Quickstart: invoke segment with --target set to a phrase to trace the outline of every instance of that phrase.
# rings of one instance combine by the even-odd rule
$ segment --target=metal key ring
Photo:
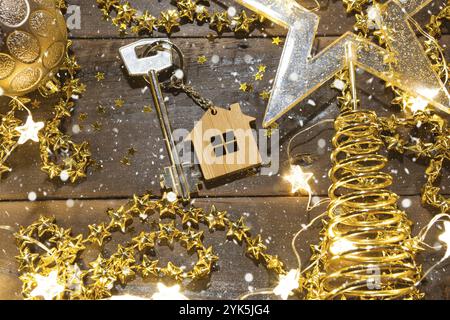
[[[144,58],[147,57],[151,56],[155,49],[163,44],[167,44],[172,48],[170,49],[174,51],[177,53],[180,63],[179,69],[182,70],[183,74],[183,78],[182,79],[176,78],[174,73],[169,80],[160,83],[165,86],[168,83],[174,83],[179,82],[184,83],[184,81],[187,75],[187,73],[185,69],[185,59],[183,54],[181,50],[177,45],[172,42],[168,40],[159,40],[155,42],[144,51],[143,56]],[[147,77],[144,77],[147,82],[149,82],[148,81]]]

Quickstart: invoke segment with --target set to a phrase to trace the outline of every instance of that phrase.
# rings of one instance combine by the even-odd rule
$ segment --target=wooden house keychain
[[[172,133],[169,117],[162,90],[174,90],[185,93],[198,105],[205,110],[205,114],[196,124],[186,140],[191,141],[205,181],[210,181],[260,166],[262,162],[257,143],[250,126],[255,118],[243,114],[239,104],[233,104],[229,109],[219,108],[211,101],[203,97],[192,87],[185,84],[184,57],[180,49],[167,39],[144,39],[120,48],[120,54],[128,71],[131,76],[143,76],[149,84],[169,156],[171,166],[165,169],[162,179],[163,188],[170,189],[185,200],[190,199],[190,194],[198,191],[198,176],[192,164],[181,163]],[[173,52],[177,53],[180,62],[181,77],[177,77],[175,72],[166,82],[159,82],[159,73],[173,67]],[[141,56],[137,52],[144,48],[144,52]]]

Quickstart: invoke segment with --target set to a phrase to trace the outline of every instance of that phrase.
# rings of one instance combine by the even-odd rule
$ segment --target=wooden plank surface
[[[69,4],[79,6],[81,10],[81,29],[71,31],[75,52],[82,67],[80,78],[87,86],[87,92],[77,102],[73,117],[64,123],[65,132],[72,133],[74,126],[81,126],[81,132],[73,136],[78,141],[86,140],[90,143],[94,159],[103,165],[101,170],[90,170],[88,178],[76,184],[65,183],[57,180],[50,181],[41,171],[37,145],[29,143],[17,149],[8,161],[14,170],[0,181],[0,225],[28,225],[41,214],[53,214],[64,227],[72,227],[75,232],[85,232],[86,225],[104,220],[104,210],[108,207],[117,207],[135,193],[139,194],[148,190],[160,195],[158,177],[169,163],[155,112],[143,113],[143,106],[150,104],[150,96],[143,80],[128,78],[118,55],[118,48],[133,41],[130,35],[120,36],[110,22],[101,20],[101,15],[93,0],[70,0]],[[196,204],[205,205],[216,203],[222,209],[245,215],[251,226],[270,241],[271,252],[278,254],[293,268],[295,264],[289,242],[292,235],[299,227],[321,211],[305,213],[306,198],[290,197],[289,186],[283,178],[288,169],[286,150],[289,140],[300,128],[337,115],[336,93],[325,85],[280,121],[280,169],[270,176],[251,176],[207,186],[200,193]],[[200,26],[188,24],[172,35],[173,41],[181,47],[186,57],[189,81],[206,96],[222,107],[240,101],[244,113],[257,118],[256,127],[260,129],[266,103],[258,96],[261,91],[270,87],[270,80],[274,78],[282,48],[271,44],[271,36],[285,36],[285,30],[269,24],[264,30],[255,31],[247,40],[228,33],[212,42],[205,38],[211,31],[206,25]],[[220,271],[213,274],[210,280],[187,293],[190,298],[236,298],[251,286],[255,288],[267,287],[273,284],[266,272],[244,257],[241,248],[226,242],[223,234],[216,233],[207,241],[216,247],[221,258]],[[393,190],[413,203],[407,210],[418,231],[434,214],[420,205],[420,190],[425,180],[426,162],[389,154],[390,160],[387,170],[393,174],[395,181]],[[323,126],[296,140],[299,152],[310,153],[315,157],[315,162],[304,170],[314,173],[315,178],[311,185],[314,196],[326,196],[329,183],[327,173],[330,163],[332,128]],[[318,13],[321,17],[315,49],[319,51],[341,34],[352,29],[354,18],[346,14],[340,1],[320,1],[322,8]],[[20,287],[14,257],[17,253],[12,236],[0,229],[0,241],[5,244],[0,253],[0,299],[20,298]],[[359,74],[358,83],[363,105],[381,115],[387,115],[393,112],[389,105],[392,97],[380,81],[367,74]],[[182,94],[177,96],[167,95],[170,115],[174,128],[191,129],[204,113]],[[429,299],[448,299],[450,279],[444,265],[431,274],[423,289]],[[239,82],[254,82],[252,78],[259,64],[267,65],[267,72],[263,81],[257,83],[253,93],[239,92]],[[309,245],[317,242],[319,226],[308,231],[298,245],[305,263],[309,257]],[[123,289],[128,294],[151,296],[155,285],[137,281]],[[144,0],[131,0],[136,7],[156,13],[171,6],[168,1],[151,2]],[[422,26],[432,13],[436,13],[443,1],[434,1],[415,17]],[[49,117],[51,110],[51,101],[45,101],[40,109],[33,112],[36,120],[43,120]],[[120,161],[131,146],[138,149],[129,166],[123,166]],[[445,193],[449,194],[450,171],[447,164],[441,184]],[[419,257],[427,267],[440,257],[438,252]],[[36,192],[39,202],[26,202],[29,192]],[[114,108],[114,99],[125,99],[125,106],[120,109]],[[204,65],[197,64],[197,57],[204,54],[209,60]],[[107,78],[99,83],[95,78],[96,72],[104,72]],[[450,35],[444,35],[440,42],[447,47],[450,43]],[[99,114],[96,109],[99,103],[107,109],[106,114]],[[246,273],[252,273],[254,280],[248,284],[244,279]],[[0,114],[6,110],[5,99],[0,99]],[[69,209],[66,204],[66,199],[75,199],[75,205]],[[97,132],[90,126],[99,122],[103,128]],[[301,3],[312,8],[314,1],[306,1]],[[80,114],[88,114],[85,121],[79,121]],[[443,33],[449,34],[446,24]],[[175,250],[173,258],[180,258]],[[222,1],[234,5],[234,1]]]
[[[0,198],[10,200],[25,200],[30,191],[36,192],[40,199],[55,198],[86,198],[125,197],[150,190],[155,194],[159,193],[159,176],[169,163],[156,113],[144,113],[142,108],[152,102],[144,81],[127,77],[117,51],[129,40],[76,40],[73,46],[82,67],[81,78],[88,90],[78,102],[73,117],[64,124],[66,132],[71,133],[75,124],[83,127],[81,133],[74,136],[77,141],[85,140],[90,143],[94,159],[103,165],[103,170],[91,170],[88,178],[77,184],[50,181],[45,173],[39,171],[40,162],[37,144],[28,143],[17,149],[10,158],[9,164],[15,169],[4,177],[0,186]],[[282,49],[272,45],[269,39],[240,40],[236,39],[224,39],[212,43],[205,39],[175,39],[186,55],[189,80],[205,96],[214,100],[218,105],[227,106],[235,102],[241,102],[243,113],[256,117],[256,125],[260,130],[266,103],[259,96],[259,92],[270,85],[270,81],[274,76]],[[289,187],[282,177],[289,169],[286,150],[289,140],[299,129],[300,121],[305,127],[319,120],[336,117],[336,92],[325,85],[280,121],[280,171],[272,176],[248,177],[234,181],[224,181],[200,192],[200,196],[234,196],[239,195],[252,196],[289,195]],[[330,168],[329,157],[331,149],[332,126],[323,126],[296,140],[300,152],[315,154],[317,161],[308,169],[317,176],[312,188],[315,195],[326,195],[329,183],[324,168]],[[393,157],[388,170],[394,173],[396,180],[393,190],[402,195],[419,194],[421,186],[425,181],[423,163],[416,163],[407,158]],[[175,96],[167,94],[172,125],[174,129],[181,128],[191,130],[203,114],[202,110],[183,94]],[[391,98],[381,82],[375,79],[369,86],[367,82],[372,76],[367,74],[359,76],[361,95],[364,105],[376,111],[382,116],[393,112],[388,106]],[[239,82],[251,82],[252,76],[260,62],[268,66],[268,71],[264,80],[257,84],[253,93],[239,92]],[[220,62],[216,65],[210,62],[202,66],[195,61],[200,54],[204,54],[211,60],[214,55],[220,55]],[[130,147],[134,147],[138,150],[129,167],[120,163]],[[35,112],[35,119],[43,120],[49,116],[51,110],[44,101],[43,107]],[[99,82],[94,78],[98,70],[106,73],[106,81]],[[120,109],[114,108],[114,99],[124,98],[125,106]],[[317,47],[322,48],[335,38],[320,38]],[[103,127],[97,132],[90,126],[98,121]],[[96,109],[99,104],[106,108],[106,114],[99,114]],[[325,148],[319,148],[318,143],[321,139],[326,141]],[[79,121],[79,114],[88,114],[85,121]],[[448,172],[441,183],[448,186]],[[443,40],[450,44],[450,37],[446,36]],[[3,105],[0,110],[4,110],[8,106]],[[411,179],[418,183],[410,183]]]
[[[259,198],[238,198],[196,199],[196,206],[207,208],[213,203],[221,210],[227,210],[235,219],[243,214],[253,231],[261,233],[264,241],[269,247],[269,252],[278,254],[289,268],[296,268],[296,263],[290,244],[293,236],[303,224],[307,224],[325,208],[317,208],[309,213],[305,211],[306,203],[305,198],[263,197]],[[186,295],[193,299],[212,299],[216,298],[234,299],[247,292],[250,288],[265,288],[274,285],[273,279],[263,268],[256,265],[244,255],[242,248],[232,242],[226,240],[224,232],[216,232],[212,234],[206,231],[204,243],[213,246],[220,259],[218,263],[218,271],[214,272],[209,280],[189,286]],[[3,203],[0,209],[0,222],[13,227],[30,224],[42,214],[56,217],[58,224],[66,228],[71,227],[74,233],[87,233],[87,224],[103,222],[108,220],[104,212],[108,208],[123,205],[125,200],[98,200],[82,201],[76,200],[72,206],[68,207],[66,201],[26,202],[11,202]],[[20,298],[20,282],[17,278],[16,265],[14,259],[17,252],[14,240],[10,233],[0,230],[0,237],[2,241],[2,249],[0,253],[0,299]],[[448,285],[450,277],[445,266],[432,272],[424,283],[422,289],[430,299],[450,299]],[[321,226],[319,222],[303,234],[297,241],[297,246],[304,265],[308,264],[310,246],[317,243]],[[409,210],[409,218],[414,221],[414,231],[424,226],[432,216],[428,211],[420,207],[420,200],[417,196],[410,198],[413,210]],[[118,293],[150,297],[155,289],[154,284],[137,280],[124,288]],[[169,257],[181,265],[193,259],[180,255],[185,253],[176,247],[173,252],[160,250],[167,255],[162,258],[162,262]],[[418,257],[419,261],[424,263],[425,269],[441,257],[442,252],[429,252]],[[252,274],[253,281],[245,281],[246,274]],[[430,237],[429,242],[433,244],[434,238]]]

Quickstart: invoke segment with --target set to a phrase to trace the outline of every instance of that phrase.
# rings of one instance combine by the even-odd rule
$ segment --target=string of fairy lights
[[[342,261],[350,257],[363,260],[367,243],[342,231],[341,225],[360,223],[373,227],[366,221],[358,221],[359,214],[349,209],[335,188],[343,186],[364,189],[375,186],[383,192],[371,195],[388,205],[383,214],[390,215],[393,228],[387,226],[385,231],[391,237],[402,237],[408,250],[396,248],[382,252],[401,256],[395,263],[406,266],[405,255],[413,261],[416,253],[424,248],[434,248],[425,242],[430,231],[439,223],[444,227],[438,238],[447,248],[442,258],[422,274],[417,264],[405,271],[410,276],[401,293],[385,288],[379,291],[386,297],[400,297],[421,298],[421,294],[417,289],[423,279],[450,256],[450,200],[441,195],[437,185],[445,162],[450,160],[450,137],[447,122],[428,108],[426,103],[393,88],[396,97],[392,103],[402,107],[404,116],[380,117],[363,110],[353,111],[350,106],[358,106],[352,70],[346,70],[335,77],[343,83],[339,103],[342,113],[338,119],[328,119],[301,131],[289,142],[288,149],[290,172],[285,178],[291,185],[293,194],[304,193],[308,195],[307,212],[329,202],[328,210],[315,218],[294,235],[291,245],[298,262],[297,268],[288,270],[278,256],[269,254],[260,234],[253,237],[243,218],[232,220],[228,214],[213,207],[208,211],[191,205],[185,206],[172,194],[165,194],[160,200],[149,194],[134,197],[129,203],[116,210],[108,210],[109,222],[90,225],[88,236],[72,233],[70,229],[60,228],[54,218],[42,217],[34,223],[17,231],[8,226],[0,226],[4,231],[15,232],[19,250],[19,263],[24,297],[31,299],[90,299],[123,298],[113,295],[115,286],[128,284],[137,277],[151,278],[157,281],[158,292],[153,295],[153,299],[187,299],[181,291],[186,281],[195,281],[210,275],[218,258],[211,247],[204,245],[204,235],[198,225],[205,225],[211,232],[224,231],[227,238],[244,245],[246,255],[278,276],[278,285],[243,294],[241,300],[259,294],[274,295],[287,299],[295,293],[307,299],[327,299],[345,296],[369,298],[371,293],[361,289],[362,282],[375,281],[376,276],[369,275],[362,276],[353,270],[341,270],[326,273],[322,270],[329,260],[329,249]],[[5,172],[10,170],[4,163],[16,147],[30,140],[40,143],[43,168],[52,178],[67,174],[73,183],[83,176],[91,160],[87,144],[75,144],[59,130],[60,121],[71,114],[73,96],[82,93],[85,88],[75,76],[78,66],[73,56],[67,55],[64,67],[70,77],[63,85],[64,97],[57,106],[54,118],[46,123],[34,121],[26,98],[15,98],[10,101],[11,111],[3,117],[0,134],[11,139],[1,141],[8,151],[0,157],[0,169]],[[346,128],[356,122],[367,132],[373,150],[367,150],[356,144],[355,153],[367,152],[366,156],[379,165],[369,170],[371,175],[357,180],[361,185],[352,185],[352,176],[340,176],[340,170],[349,170],[347,166],[360,165],[359,159],[344,163],[336,156],[344,148],[335,140],[334,165],[331,174],[333,184],[329,197],[312,205],[313,191],[309,183],[314,176],[292,160],[299,156],[291,153],[294,138],[316,127],[333,121],[338,135],[349,134]],[[146,11],[140,17],[129,3],[106,0],[97,0],[100,8],[108,19],[114,11],[116,15],[112,20],[119,30],[137,33],[161,28],[169,33],[180,24],[182,18],[192,21],[206,21],[220,33],[226,30],[248,33],[264,20],[256,15],[248,16],[244,11],[230,20],[229,11],[212,13],[195,1],[177,1],[177,9],[162,12],[158,19]],[[410,154],[428,159],[430,164],[426,171],[428,178],[422,197],[423,203],[434,207],[438,213],[415,237],[411,237],[406,214],[395,207],[398,196],[383,190],[393,180],[380,171],[387,160],[376,153],[382,146],[403,154]],[[448,71],[442,48],[437,41],[443,21],[450,19],[450,6],[446,5],[420,32],[426,37],[424,45],[435,70],[447,83]],[[186,270],[170,262],[162,267],[152,253],[157,245],[172,245],[178,242],[198,259],[191,270]],[[297,240],[309,227],[324,219],[329,219],[318,251],[313,253],[310,264],[304,267],[297,249]],[[374,31],[367,27],[372,13],[367,9],[369,1],[344,0],[347,11],[356,13],[356,27],[363,37],[376,36],[380,41],[385,35],[379,30]],[[130,235],[129,241],[119,244],[112,254],[106,254],[106,245],[112,241],[116,233]],[[71,160],[60,164],[52,157],[61,150],[73,150]],[[431,142],[413,138],[412,129],[420,127],[433,137]],[[89,247],[99,251],[95,261],[82,261],[82,253]],[[131,236],[131,226],[135,224],[138,219],[146,230]],[[28,120],[24,123],[13,115],[17,111],[26,111]],[[406,128],[412,132],[409,139],[401,138],[397,132]],[[399,270],[388,268],[381,278],[387,273],[392,279]],[[167,278],[179,284],[168,286],[160,281]],[[329,241],[331,230],[342,237]],[[350,280],[345,283],[335,282],[343,278]],[[177,227],[177,220],[181,221],[182,228]],[[371,246],[381,245],[379,239]],[[337,209],[347,212],[337,214]],[[394,228],[397,234],[389,233]]]

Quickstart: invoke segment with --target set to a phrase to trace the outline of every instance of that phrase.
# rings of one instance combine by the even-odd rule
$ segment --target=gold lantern
[[[10,97],[23,95],[32,91],[50,79],[57,71],[63,60],[66,51],[67,39],[66,23],[60,11],[56,6],[54,0],[0,0],[0,93]]]

